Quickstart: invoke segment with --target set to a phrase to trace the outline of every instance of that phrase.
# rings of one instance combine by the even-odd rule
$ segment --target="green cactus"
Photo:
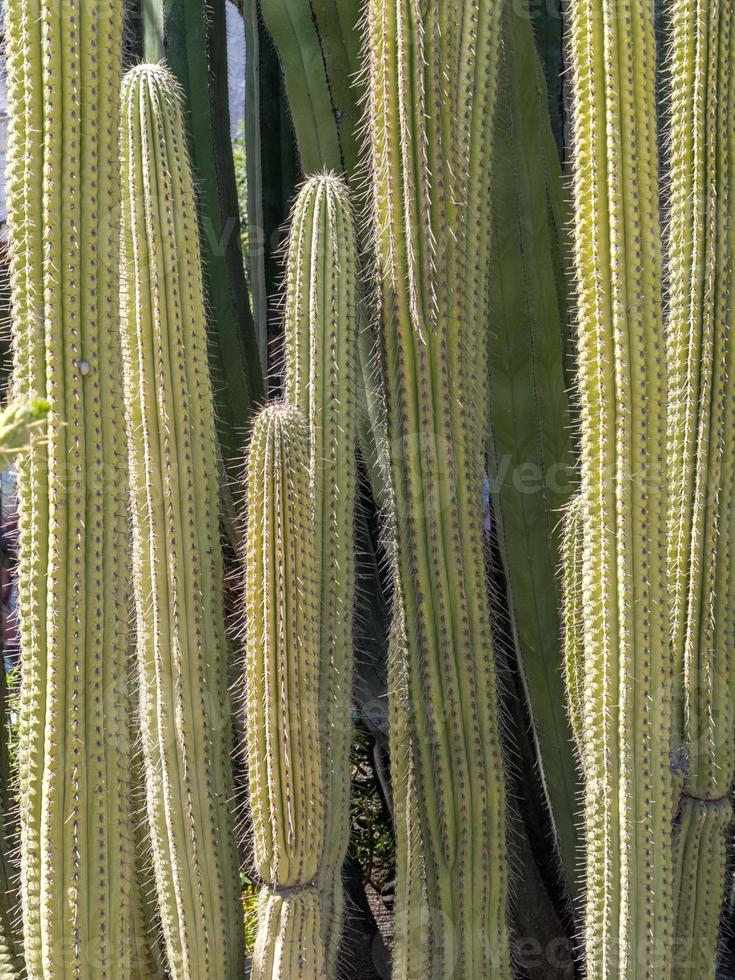
[[[672,660],[668,639],[666,574],[666,358],[661,293],[661,259],[655,95],[655,52],[653,8],[632,0],[574,0],[569,6],[569,48],[572,89],[572,157],[574,212],[574,262],[577,284],[578,380],[581,413],[582,575],[584,647],[585,826],[587,847],[585,940],[588,977],[667,978],[671,969],[673,927],[671,819],[675,788],[670,763],[672,720]]]
[[[370,0],[366,21],[373,212],[382,306],[396,580],[396,604],[406,642],[397,654],[406,685],[391,685],[394,712],[405,712],[413,758],[420,839],[411,843],[424,867],[431,920],[427,975],[434,977],[509,976],[504,779],[483,551],[483,482],[487,411],[487,294],[490,258],[492,144],[501,5],[458,0],[425,5],[405,0]],[[416,892],[398,882],[398,923],[416,921],[399,906],[403,895]],[[410,960],[401,947],[413,938],[397,933],[398,962]],[[413,865],[399,854],[398,869]]]
[[[677,676],[682,678],[678,734],[687,756],[683,798],[677,837],[680,900],[677,905],[675,978],[715,978],[718,930],[725,881],[726,839],[731,813],[729,799],[735,772],[735,701],[732,616],[735,600],[730,574],[735,560],[735,443],[735,406],[730,389],[735,371],[732,300],[735,237],[732,229],[735,84],[731,76],[735,45],[735,28],[731,0],[713,0],[703,4],[680,2],[667,9],[670,44],[666,78],[669,107],[668,189],[670,208],[667,239],[669,294],[667,330],[669,377],[669,463],[671,470],[668,563],[673,645]]]
[[[256,419],[249,451],[247,478],[246,589],[246,736],[255,868],[262,883],[252,973],[254,980],[316,980],[327,976],[322,924],[319,872],[326,845],[326,791],[328,776],[321,753],[322,728],[319,715],[319,671],[320,656],[318,560],[310,494],[310,448],[308,428],[297,408],[276,402],[263,409]]]
[[[121,568],[127,555],[118,327],[118,118],[123,3],[10,0],[5,19],[10,122],[8,170],[13,306],[13,399],[41,398],[51,406],[42,433],[19,459],[19,597],[22,670],[19,749],[22,899],[26,969],[30,978],[73,976],[116,978],[128,977],[130,867],[128,863],[128,761],[124,690],[127,617]]]
[[[175,977],[224,980],[242,975],[241,901],[228,800],[232,793],[230,710],[227,688],[228,646],[224,629],[222,556],[219,545],[218,468],[213,399],[207,364],[206,322],[194,192],[178,84],[161,65],[139,65],[123,80],[122,160],[123,214],[122,261],[124,280],[122,330],[133,536],[133,573],[136,608],[141,725],[145,758],[149,824],[158,897],[169,965]]]
[[[287,264],[285,323],[286,365],[286,399],[300,410],[309,427],[311,496],[318,553],[320,648],[319,702],[322,733],[322,754],[325,764],[326,846],[320,870],[320,886],[323,893],[322,924],[329,975],[336,975],[344,902],[340,875],[349,840],[350,752],[352,729],[352,629],[355,584],[354,529],[356,466],[357,264],[355,234],[347,188],[339,178],[328,174],[310,178],[300,191],[294,210]]]

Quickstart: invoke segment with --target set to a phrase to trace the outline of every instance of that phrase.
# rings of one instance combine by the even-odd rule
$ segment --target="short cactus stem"
[[[367,9],[366,34],[373,221],[382,310],[385,394],[392,498],[389,517],[394,544],[397,610],[405,642],[395,653],[406,684],[391,687],[392,716],[403,715],[414,764],[417,839],[411,844],[425,878],[430,917],[425,965],[430,978],[510,977],[510,962],[506,921],[507,879],[504,771],[500,742],[494,654],[490,628],[483,547],[483,481],[488,408],[487,356],[493,126],[500,27],[500,4],[460,0],[425,5],[410,0],[371,0]],[[404,971],[418,960],[403,948],[425,934],[409,930],[421,917],[407,909],[398,913],[397,959]],[[411,903],[420,895],[409,874],[401,894]],[[398,854],[399,869],[413,866],[404,854]]]
[[[663,314],[655,92],[656,51],[652,5],[630,0],[573,0],[569,5],[569,60],[571,72],[574,258],[577,294],[578,384],[581,413],[582,577],[584,648],[584,694],[583,698],[586,860],[586,961],[589,980],[613,977],[629,980],[665,980],[671,973],[673,932],[672,817],[675,787],[670,762],[673,684],[667,613],[666,564],[666,358]]]
[[[676,749],[681,759],[684,788],[676,831],[677,878],[675,978],[711,980],[716,976],[718,935],[727,859],[724,836],[731,818],[730,798],[735,770],[735,662],[733,655],[735,594],[731,570],[735,561],[735,403],[732,392],[735,363],[733,299],[735,142],[733,138],[735,30],[732,0],[687,1],[669,6],[669,58],[666,79],[669,108],[667,257],[668,265],[669,464],[671,468],[668,568],[676,676],[681,678]]]
[[[285,324],[286,360],[286,399],[301,410],[309,431],[311,496],[317,545],[318,581],[322,584],[319,605],[320,638],[319,693],[321,744],[326,780],[326,845],[319,875],[323,899],[322,920],[329,973],[336,976],[338,947],[342,931],[343,905],[341,871],[349,839],[350,766],[349,761],[352,730],[352,631],[355,582],[354,519],[356,477],[357,264],[355,234],[347,189],[341,180],[330,174],[311,177],[300,191],[295,207],[288,255]]]
[[[129,891],[128,761],[125,692],[127,613],[125,604],[126,512],[118,325],[118,138],[123,0],[66,0],[62,5],[44,0],[12,0],[4,7],[10,127],[7,170],[13,305],[13,398],[20,402],[39,396],[50,408],[37,438],[18,460],[19,528],[19,600],[22,683],[20,699],[19,770],[22,905],[26,971],[30,980],[70,977],[122,979],[129,976]]]
[[[296,407],[274,402],[257,415],[250,444],[247,471],[246,594],[246,740],[255,870],[262,884],[258,908],[258,927],[252,973],[254,980],[321,980],[327,976],[317,876],[325,849],[325,767],[322,759],[319,708],[319,588],[317,551],[310,494],[310,454],[308,429]]]
[[[123,213],[122,264],[124,277],[122,337],[133,537],[133,578],[136,613],[141,735],[146,774],[147,808],[157,894],[169,967],[176,980],[234,980],[242,975],[243,945],[238,871],[230,807],[232,793],[230,712],[227,685],[228,642],[225,634],[219,522],[218,459],[212,390],[207,359],[206,320],[195,199],[178,88],[171,74],[160,65],[139,65],[123,79],[122,162]]]

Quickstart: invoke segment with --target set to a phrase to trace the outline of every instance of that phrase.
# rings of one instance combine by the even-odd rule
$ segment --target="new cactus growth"
[[[174,977],[219,980],[241,976],[241,908],[231,820],[230,718],[226,676],[228,649],[224,626],[222,557],[219,544],[218,467],[212,390],[208,373],[206,329],[195,198],[177,82],[162,65],[142,65],[130,70],[123,82],[122,156],[123,218],[122,254],[123,282],[122,336],[133,536],[133,573],[136,609],[141,733],[146,768],[147,806],[158,899],[170,969]]]
[[[731,819],[730,796],[735,768],[735,700],[732,620],[735,597],[730,571],[735,561],[735,402],[731,391],[735,370],[733,299],[733,150],[732,117],[735,105],[732,69],[735,41],[731,0],[710,0],[704,3],[685,2],[670,5],[668,83],[670,109],[668,166],[669,218],[667,241],[669,288],[668,324],[670,510],[668,567],[672,614],[672,637],[677,676],[682,679],[678,736],[687,760],[677,842],[680,899],[677,905],[675,978],[715,977],[717,937],[725,880],[725,836]]]
[[[574,249],[577,294],[578,380],[581,413],[582,571],[584,654],[585,826],[587,847],[585,936],[587,971],[589,978],[667,978],[671,969],[673,929],[672,818],[675,785],[670,763],[672,716],[672,662],[668,633],[666,575],[666,357],[662,307],[655,90],[656,55],[652,6],[629,0],[574,0],[569,6],[569,50],[572,82]]]
[[[423,864],[430,914],[428,976],[435,978],[510,977],[506,920],[507,874],[504,778],[484,564],[482,496],[487,415],[487,297],[490,254],[492,137],[501,4],[461,0],[424,4],[407,0],[370,0],[366,21],[368,106],[373,214],[382,315],[396,577],[396,611],[405,639],[396,649],[396,670],[406,681],[390,685],[394,713],[404,714],[414,763],[418,839],[411,842],[417,860]],[[419,891],[407,880],[398,880],[397,923],[416,922],[401,906]],[[401,930],[396,934],[397,963],[408,963],[403,947],[417,938]],[[398,854],[399,871],[414,864]]]
[[[114,0],[67,0],[61,5],[43,0],[10,0],[5,9],[10,125],[7,169],[13,304],[13,398],[45,398],[50,408],[41,437],[19,458],[19,598],[22,672],[19,761],[22,907],[27,977],[125,978],[129,975],[128,912],[127,740],[125,704],[126,613],[122,569],[127,555],[118,325],[118,116],[123,4]]]
[[[356,405],[357,321],[356,296],[357,264],[355,234],[347,189],[342,181],[331,175],[313,176],[302,188],[294,210],[287,266],[285,325],[286,361],[286,399],[300,410],[309,428],[310,494],[317,545],[317,573],[320,584],[319,615],[320,640],[319,697],[322,757],[325,765],[326,845],[319,876],[323,896],[322,923],[329,974],[334,976],[343,916],[341,872],[349,838],[350,752],[352,729],[352,632],[355,578],[354,525],[356,474]]]
[[[308,429],[297,408],[276,402],[264,408],[256,420],[249,450],[247,476],[246,591],[246,705],[247,751],[255,868],[262,883],[252,977],[256,980],[320,980],[327,976],[319,890],[319,871],[326,844],[325,792],[328,778],[321,752],[322,729],[319,713],[319,671],[320,653],[318,560],[310,494],[310,446]]]

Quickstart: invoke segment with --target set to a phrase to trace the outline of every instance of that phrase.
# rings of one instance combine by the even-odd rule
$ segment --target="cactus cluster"
[[[122,100],[122,339],[133,539],[133,580],[135,596],[142,745],[145,761],[148,813],[158,901],[170,966],[176,976],[223,980],[241,975],[240,892],[232,834],[230,741],[231,729],[227,683],[228,644],[224,625],[222,556],[219,547],[218,467],[212,390],[208,374],[205,307],[196,223],[196,207],[178,87],[170,73],[160,65],[141,65],[125,75]]]

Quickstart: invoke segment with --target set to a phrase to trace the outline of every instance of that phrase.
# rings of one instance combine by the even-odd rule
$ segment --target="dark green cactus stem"
[[[309,428],[310,476],[319,583],[320,662],[319,699],[322,756],[325,766],[326,846],[319,873],[322,896],[322,923],[329,976],[336,976],[344,906],[341,871],[349,840],[350,820],[350,750],[352,730],[352,629],[355,585],[354,530],[356,476],[357,264],[355,232],[346,184],[332,174],[312,177],[301,189],[294,210],[287,264],[285,327],[286,359],[286,399],[300,410]]]
[[[262,883],[258,907],[258,927],[252,967],[252,980],[320,980],[327,977],[318,876],[326,842],[326,773],[320,745],[322,735],[319,713],[319,619],[320,589],[310,490],[310,446],[308,430],[299,410],[276,402],[262,410],[255,423],[249,452],[247,478],[246,589],[246,707],[247,751],[255,869]]]
[[[54,3],[37,0],[10,0],[5,9],[10,121],[8,169],[13,307],[14,399],[44,398],[51,405],[42,435],[19,460],[19,596],[22,672],[19,748],[22,900],[26,968],[30,980],[69,977],[128,978],[129,950],[128,774],[125,692],[126,613],[122,570],[127,556],[118,324],[118,134],[123,4],[114,0]]]
[[[672,613],[672,636],[677,674],[684,681],[680,697],[681,754],[686,753],[684,792],[677,834],[679,900],[677,904],[675,978],[714,978],[717,965],[717,941],[726,870],[726,842],[731,814],[729,799],[735,772],[735,663],[733,656],[735,593],[731,579],[735,556],[735,404],[732,394],[735,360],[733,298],[735,137],[733,133],[735,32],[731,0],[709,0],[703,3],[683,2],[668,5],[669,56],[666,79],[669,114],[668,192],[670,209],[667,239],[669,287],[668,321],[670,510],[668,570]]]
[[[427,976],[434,978],[510,977],[506,916],[507,874],[504,777],[483,546],[483,487],[487,410],[487,296],[490,256],[492,146],[501,5],[465,0],[420,5],[409,0],[370,0],[366,20],[372,196],[382,307],[396,581],[396,604],[406,641],[398,653],[406,685],[392,685],[393,712],[405,712],[415,772],[419,839],[412,844],[424,867],[431,922]],[[398,962],[408,961],[400,947],[417,937],[397,933]],[[397,922],[410,922],[413,917],[397,909]],[[399,868],[411,865],[398,855]]]
[[[545,794],[558,845],[558,860],[568,887],[578,894],[579,847],[577,817],[580,788],[574,759],[573,740],[564,708],[559,590],[556,578],[560,557],[560,513],[566,505],[574,483],[572,423],[565,376],[566,290],[562,270],[563,230],[562,181],[558,155],[550,125],[544,77],[536,52],[528,10],[514,2],[504,6],[502,56],[498,99],[493,189],[494,215],[490,281],[489,414],[490,484],[499,549],[507,581],[512,630],[531,716]]]
[[[262,16],[279,54],[302,166],[307,175],[326,169],[353,177],[359,154],[359,131],[361,116],[354,76],[359,68],[359,34],[360,0],[261,0]]]
[[[0,976],[5,980],[16,980],[24,975],[22,950],[23,944],[19,926],[20,898],[17,877],[17,865],[13,853],[17,844],[17,767],[11,764],[9,748],[11,696],[1,642],[0,644]],[[6,568],[7,555],[3,554],[0,559]]]
[[[218,463],[212,389],[208,373],[206,322],[194,192],[178,84],[162,65],[141,65],[126,74],[123,84],[122,156],[124,281],[122,331],[133,531],[133,571],[136,611],[141,726],[146,767],[148,815],[159,904],[170,970],[175,978],[225,980],[242,976],[242,932],[239,884],[228,801],[232,793],[230,712],[227,685],[228,646],[224,630],[222,557],[219,544]]]
[[[239,215],[230,132],[226,47],[226,0],[142,0],[144,58],[151,63],[163,58],[183,89],[186,122],[197,191],[197,212],[200,217],[200,242],[207,290],[210,368],[215,391],[217,427],[224,462],[232,479],[237,477],[241,461],[244,433],[251,412],[263,398],[263,382],[255,331],[245,279],[239,227]]]
[[[666,355],[662,309],[653,8],[633,0],[573,0],[569,5],[569,58],[571,71],[574,259],[577,293],[578,379],[581,412],[582,572],[584,647],[585,828],[587,849],[585,938],[589,979],[664,980],[671,975],[673,928],[672,816],[675,788],[670,763],[672,719],[672,662],[668,632],[666,576]]]

